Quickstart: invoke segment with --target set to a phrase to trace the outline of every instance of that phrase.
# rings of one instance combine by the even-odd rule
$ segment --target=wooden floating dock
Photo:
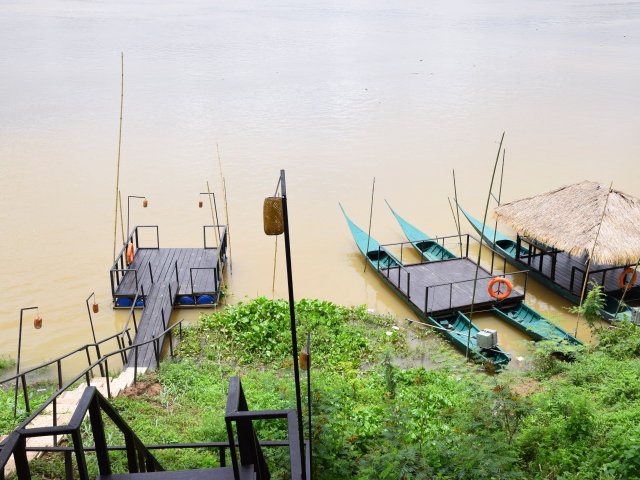
[[[488,293],[489,282],[496,277],[480,266],[479,270],[475,296],[473,303],[473,281],[476,271],[476,263],[465,257],[433,261],[379,269],[387,281],[405,297],[417,309],[430,316],[437,317],[459,311],[466,313],[470,311],[473,305],[475,311],[483,310],[494,306],[507,306],[516,304],[524,300],[525,294],[515,288],[505,300],[497,300]],[[502,275],[514,283],[514,275],[522,275],[519,271],[513,274],[507,273]]]
[[[132,344],[140,344],[161,334],[167,327],[173,309],[180,307],[193,307],[204,308],[216,306],[219,298],[222,276],[226,262],[227,234],[225,226],[203,226],[204,248],[160,248],[158,226],[136,226],[112,266],[110,273],[112,295],[115,308],[142,308],[142,314],[138,320],[133,312],[134,325],[136,333]],[[127,362],[130,367],[135,364],[139,367],[154,368],[162,348],[163,338],[157,352],[154,343],[146,344],[137,349],[137,361],[135,350],[131,351]],[[151,246],[141,243],[141,231],[155,229],[156,243]],[[213,229],[218,238],[215,246],[207,245],[207,229]],[[133,261],[127,257],[130,244],[133,249]]]

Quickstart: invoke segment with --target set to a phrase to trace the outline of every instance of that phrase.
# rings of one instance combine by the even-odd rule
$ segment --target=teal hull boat
[[[459,311],[444,317],[435,318],[426,314],[410,301],[405,294],[388,281],[386,277],[380,273],[379,268],[401,267],[403,263],[394,256],[382,249],[380,244],[350,220],[340,203],[340,207],[349,227],[358,248],[369,264],[383,281],[398,294],[401,299],[426,323],[434,327],[449,341],[466,354],[467,343],[469,339],[469,357],[475,361],[486,365],[490,370],[499,371],[510,361],[510,356],[499,347],[488,350],[479,348],[476,339],[476,335],[481,330]]]
[[[529,307],[522,301],[518,305],[511,307],[492,307],[492,311],[499,317],[515,328],[521,331],[537,341],[542,340],[548,340],[582,346],[582,342]],[[394,215],[405,235],[415,248],[429,260],[438,260],[452,258],[456,256],[398,215],[387,201],[388,206]]]
[[[527,270],[534,279],[565,298],[575,304],[580,304],[580,297],[536,271],[535,269],[531,269],[526,263],[521,261],[516,258],[516,254],[518,246],[516,241],[498,232],[486,225],[485,224],[483,233],[483,224],[468,213],[458,204],[459,208],[475,230],[482,236],[484,241],[504,258],[512,265],[517,268]],[[603,318],[610,321],[615,320],[623,320],[631,317],[633,313],[631,309],[625,306],[620,307],[618,300],[609,295],[605,294],[605,305],[600,311]],[[530,251],[521,245],[520,250],[520,255],[528,255]]]

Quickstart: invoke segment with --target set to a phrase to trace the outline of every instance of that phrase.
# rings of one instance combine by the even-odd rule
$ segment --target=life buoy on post
[[[635,269],[629,267],[623,271],[619,277],[619,284],[621,288],[628,289],[632,287],[636,283],[637,277],[637,273]],[[632,274],[631,278],[629,282],[626,281],[628,274]]]
[[[513,289],[512,283],[507,279],[503,277],[495,277],[489,282],[487,290],[490,295],[494,298],[501,300],[507,298],[511,293]],[[505,292],[501,292],[501,285],[504,285],[506,288]],[[494,284],[498,284],[497,291],[492,288]]]
[[[133,263],[135,255],[134,252],[134,246],[132,242],[129,242],[128,246],[127,247],[126,256],[127,264],[129,264]]]

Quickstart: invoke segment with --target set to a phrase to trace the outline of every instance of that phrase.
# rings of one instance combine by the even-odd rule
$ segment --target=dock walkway
[[[195,306],[203,308],[216,306],[219,297],[223,271],[226,264],[226,247],[227,243],[226,226],[215,226],[219,236],[216,248],[206,244],[206,229],[214,226],[204,226],[205,244],[203,248],[159,248],[158,226],[136,226],[115,261],[110,271],[112,294],[115,308],[143,308],[141,317],[137,320],[134,344],[142,343],[158,335],[166,329],[174,307],[188,307]],[[156,368],[162,346],[162,342],[157,349],[153,342],[131,351],[127,360],[127,365],[148,368]],[[141,245],[139,232],[143,229],[156,229],[156,244],[152,246]],[[134,253],[132,262],[128,262],[127,251],[129,244],[133,245]]]

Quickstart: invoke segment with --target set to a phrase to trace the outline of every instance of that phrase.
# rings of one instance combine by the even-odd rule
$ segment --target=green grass
[[[640,478],[640,327],[629,324],[599,331],[600,344],[575,353],[575,362],[558,362],[542,344],[534,352],[536,371],[486,375],[472,364],[465,364],[445,345],[428,334],[422,338],[430,350],[429,368],[410,368],[412,357],[425,353],[413,351],[406,338],[424,334],[395,328],[390,317],[370,315],[362,308],[346,308],[315,300],[303,300],[296,305],[301,346],[308,330],[312,332],[313,423],[312,428],[316,479],[456,479],[485,480],[500,479],[599,480]],[[259,298],[204,317],[187,331],[176,361],[166,361],[150,380],[163,386],[157,395],[115,399],[113,403],[145,443],[225,441],[224,407],[229,376],[240,375],[250,409],[291,408],[294,404],[287,303]],[[217,452],[176,450],[156,453],[159,461],[169,469],[208,467],[218,465]],[[32,464],[38,478],[61,477],[64,468],[60,456],[50,455]],[[285,422],[255,422],[260,440],[286,439]],[[266,452],[275,479],[286,478],[287,451],[272,449]],[[115,457],[115,472],[126,471],[123,455]],[[111,425],[107,434],[112,443],[123,442]],[[90,458],[91,474],[96,474],[95,460]]]

